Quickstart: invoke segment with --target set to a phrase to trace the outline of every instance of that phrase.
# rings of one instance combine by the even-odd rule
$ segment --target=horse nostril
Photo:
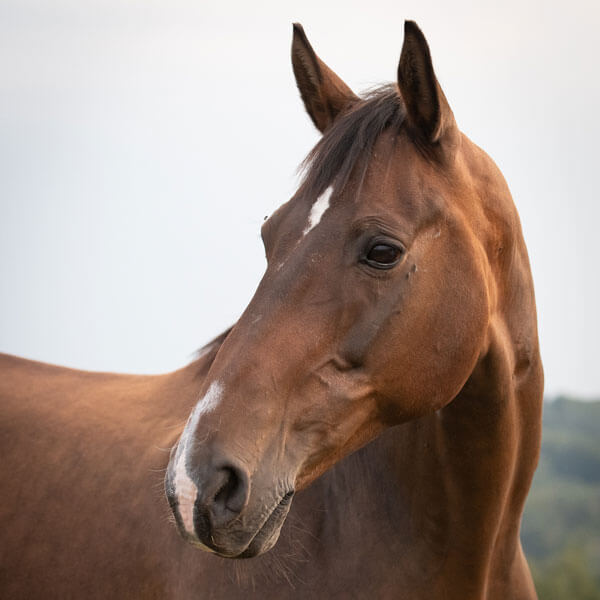
[[[233,466],[226,466],[221,469],[223,479],[223,483],[214,496],[213,503],[213,514],[216,521],[221,521],[238,514],[242,511],[248,501],[249,491],[249,477],[243,470]]]

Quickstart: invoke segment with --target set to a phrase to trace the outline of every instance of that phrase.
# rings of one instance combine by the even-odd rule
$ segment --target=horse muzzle
[[[250,474],[242,464],[217,456],[199,463],[195,469],[187,469],[185,452],[178,449],[171,458],[165,480],[166,495],[174,515],[180,534],[193,545],[227,558],[249,558],[265,552],[274,546],[289,510],[294,492],[284,487],[281,492],[274,492],[273,487],[280,490],[282,486],[269,486],[270,490],[265,490],[265,486],[257,485],[252,486]],[[261,487],[266,493],[259,493]],[[251,487],[255,488],[251,495]]]

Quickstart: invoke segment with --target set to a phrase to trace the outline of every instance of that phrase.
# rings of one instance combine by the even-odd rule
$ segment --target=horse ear
[[[292,57],[292,63],[297,85],[306,109],[316,127],[323,132],[329,127],[338,114],[358,99],[348,86],[317,56],[310,44],[301,25],[295,22],[293,26]]]
[[[430,52],[425,36],[414,21],[405,21],[404,38],[398,69],[398,86],[407,111],[407,116],[411,129],[428,143],[435,143],[440,141],[444,134],[455,128],[454,117],[435,75],[432,63]]]

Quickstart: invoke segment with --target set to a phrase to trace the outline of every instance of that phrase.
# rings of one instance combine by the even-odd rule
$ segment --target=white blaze
[[[201,416],[213,410],[218,404],[222,395],[223,387],[219,382],[215,381],[210,386],[203,398],[196,404],[190,416],[179,441],[178,456],[176,461],[174,482],[175,492],[183,525],[188,533],[195,536],[193,522],[194,505],[198,494],[198,488],[189,476],[186,463],[187,459],[189,442]]]
[[[303,232],[304,236],[317,225],[318,225],[323,215],[329,207],[330,203],[330,199],[332,191],[332,187],[330,186],[325,191],[314,203],[310,211],[308,223]]]

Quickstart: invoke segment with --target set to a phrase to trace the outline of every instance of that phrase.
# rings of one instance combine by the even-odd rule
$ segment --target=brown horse
[[[269,265],[255,295],[235,327],[209,345],[198,360],[176,373],[153,377],[86,373],[4,356],[0,383],[1,411],[0,597],[5,598],[281,598],[530,599],[536,596],[519,540],[520,517],[538,457],[543,378],[538,345],[533,285],[519,220],[505,181],[491,159],[460,132],[436,78],[425,38],[415,24],[407,21],[396,83],[359,98],[315,54],[300,26],[295,26],[291,57],[299,89],[310,118],[324,135],[307,159],[305,177],[296,195],[265,222],[262,233]],[[166,466],[165,489],[182,541],[171,524],[160,488]]]

